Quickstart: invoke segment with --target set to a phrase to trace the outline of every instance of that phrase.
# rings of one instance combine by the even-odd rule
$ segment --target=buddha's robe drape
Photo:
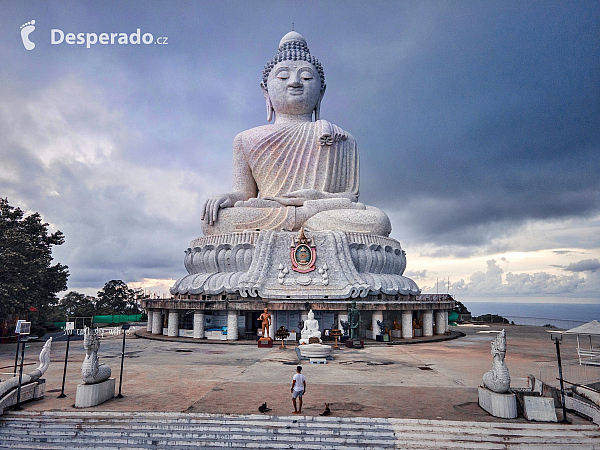
[[[251,170],[259,191],[259,198],[270,197],[278,197],[291,192],[303,189],[313,189],[321,192],[336,193],[348,192],[359,197],[359,159],[356,143],[352,136],[340,128],[324,120],[318,121],[291,125],[280,128],[262,138],[253,146],[247,150],[246,159]]]

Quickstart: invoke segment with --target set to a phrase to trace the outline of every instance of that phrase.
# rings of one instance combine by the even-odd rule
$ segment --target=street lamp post
[[[14,367],[13,376],[17,376],[16,375],[18,364],[18,360],[20,348],[20,335],[21,334],[17,333],[17,345],[16,349]]]
[[[67,396],[64,392],[66,376],[69,348],[70,340],[74,327],[74,322],[66,322],[66,328],[65,330],[67,334],[67,341],[64,366],[61,394],[57,398],[64,398]]]
[[[556,346],[557,360],[559,372],[559,377],[561,393],[561,400],[562,404],[563,416],[562,423],[568,423],[566,412],[565,398],[563,378],[562,371],[562,367],[560,351],[560,344],[562,340],[562,333],[551,333],[551,338],[555,343]]]
[[[119,392],[116,398],[123,398],[122,391],[122,382],[123,374],[124,360],[124,356],[126,337],[126,331],[130,328],[130,324],[123,324],[121,328],[123,332],[123,343],[122,347],[121,368],[120,373]]]

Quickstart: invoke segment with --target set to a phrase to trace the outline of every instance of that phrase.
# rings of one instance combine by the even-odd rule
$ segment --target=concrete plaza
[[[556,360],[555,347],[546,328],[510,325],[476,326],[472,325],[459,328],[466,336],[453,340],[412,345],[375,345],[359,349],[342,348],[334,352],[334,360],[326,365],[312,365],[305,361],[301,362],[308,382],[302,414],[316,417],[323,409],[325,402],[329,403],[333,416],[502,422],[482,411],[477,404],[477,388],[485,372],[491,368],[490,342],[494,336],[493,331],[506,328],[508,348],[506,358],[514,387],[526,387],[528,374],[538,375],[540,365],[552,365]],[[88,410],[99,411],[149,411],[237,414],[257,414],[259,405],[266,401],[273,415],[289,415],[293,410],[290,395],[291,380],[298,362],[294,345],[284,349],[259,349],[255,345],[221,344],[178,339],[152,340],[138,338],[128,335],[122,390],[125,398],[112,400]],[[50,367],[45,375],[47,381],[46,396],[43,400],[24,404],[25,411],[73,411],[76,387],[81,381],[80,369],[84,356],[82,341],[71,340],[66,386],[67,398],[57,399],[61,386],[66,342],[53,342]],[[105,334],[99,353],[100,362],[109,365],[118,384],[122,337]],[[576,359],[575,336],[565,336],[561,348],[563,360]],[[0,367],[14,364],[15,344],[0,345]],[[26,362],[36,362],[42,342],[31,342],[26,352]],[[574,423],[590,423],[575,416]],[[141,326],[137,329],[144,334],[145,327]],[[33,364],[24,371],[31,371]]]

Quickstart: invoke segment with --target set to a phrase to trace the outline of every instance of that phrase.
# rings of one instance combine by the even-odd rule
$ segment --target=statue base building
[[[421,295],[417,283],[403,275],[406,264],[406,256],[399,242],[391,238],[358,232],[324,231],[314,232],[301,230],[297,232],[263,230],[205,236],[195,239],[185,253],[184,264],[189,274],[176,282],[171,289],[172,299],[143,299],[149,318],[148,331],[161,335],[166,328],[170,336],[210,337],[211,330],[219,329],[230,340],[260,335],[259,315],[267,307],[273,316],[268,335],[274,337],[275,330],[282,326],[293,332],[308,318],[308,312],[312,309],[321,330],[336,328],[342,329],[342,322],[348,321],[349,303],[354,299],[363,317],[359,333],[361,338],[373,335],[368,328],[377,329],[377,321],[386,322],[391,327],[394,320],[403,324],[402,338],[413,339],[413,321],[422,319],[424,335],[444,334],[447,330],[447,313],[455,306],[452,298],[446,295]]]

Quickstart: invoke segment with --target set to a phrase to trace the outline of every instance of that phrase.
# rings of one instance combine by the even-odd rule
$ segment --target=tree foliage
[[[122,280],[111,280],[104,285],[103,289],[98,292],[96,306],[96,314],[102,315],[115,314],[137,314],[141,312],[138,301],[141,296],[141,290],[130,289]]]
[[[105,284],[104,288],[98,292],[98,297],[88,296],[75,291],[70,291],[58,302],[53,306],[49,321],[58,322],[67,320],[72,321],[76,317],[89,317],[99,315],[136,314],[140,313],[138,300],[142,297],[142,289],[130,289],[122,280],[111,280]]]
[[[0,309],[1,315],[12,314],[26,314],[33,306],[40,314],[36,317],[43,318],[47,314],[51,304],[56,303],[57,299],[56,294],[67,288],[68,267],[59,263],[52,265],[52,246],[64,244],[64,237],[62,232],[48,233],[49,224],[43,222],[39,212],[27,215],[20,208],[11,206],[6,198],[0,198]]]
[[[96,298],[79,293],[75,291],[70,291],[62,298],[58,306],[63,314],[62,320],[66,318],[78,317],[89,317],[95,315],[96,309]]]

